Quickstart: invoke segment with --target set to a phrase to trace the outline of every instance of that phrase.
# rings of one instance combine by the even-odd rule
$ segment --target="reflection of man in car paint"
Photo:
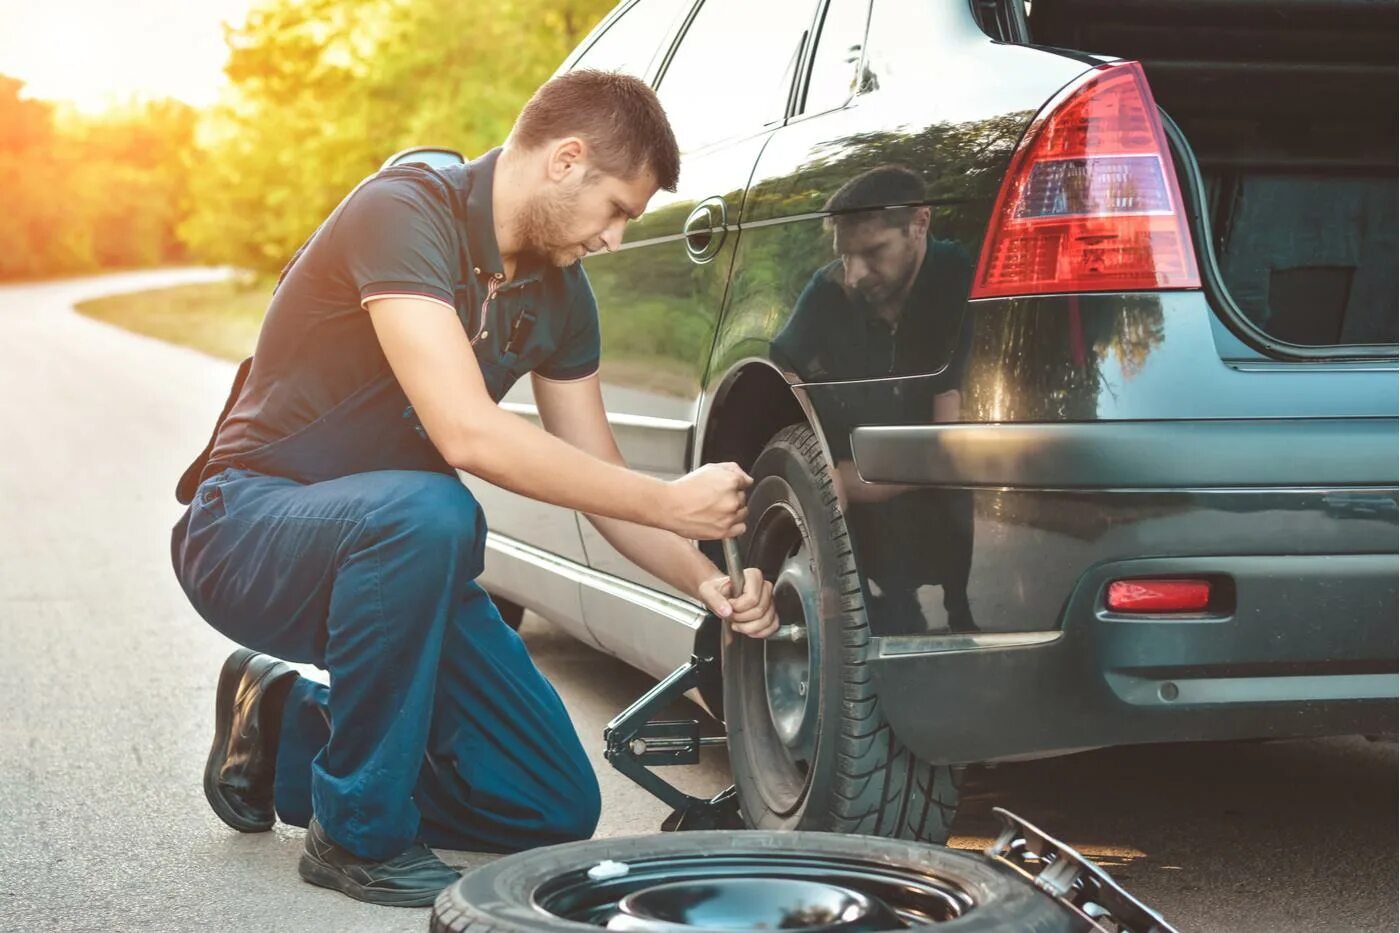
[[[843,424],[914,424],[960,420],[961,384],[971,330],[962,320],[972,269],[971,259],[959,244],[929,236],[930,208],[920,205],[926,194],[920,175],[900,166],[880,166],[847,181],[825,205],[837,260],[819,270],[804,289],[787,324],[770,345],[772,359],[802,383],[871,380],[842,390]],[[856,477],[846,431],[829,439],[839,475],[838,491],[849,524],[856,533],[881,612],[882,633],[926,631],[926,623],[915,594],[922,584],[941,583],[949,631],[975,630],[967,595],[973,531],[971,494],[967,491],[863,483]],[[924,378],[891,380],[887,377],[916,375]]]

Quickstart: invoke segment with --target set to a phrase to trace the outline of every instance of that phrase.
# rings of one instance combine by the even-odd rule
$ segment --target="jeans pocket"
[[[223,518],[228,511],[225,499],[224,487],[233,477],[234,470],[226,470],[206,479],[197,489],[193,504],[214,519]]]
[[[198,507],[216,518],[222,518],[227,513],[223,501],[222,490],[216,485],[209,483],[204,483],[199,489],[195,500]]]

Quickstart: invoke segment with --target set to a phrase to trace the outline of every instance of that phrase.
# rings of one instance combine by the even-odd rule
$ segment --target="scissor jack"
[[[727,745],[727,737],[700,736],[699,720],[671,720],[652,722],[651,717],[707,678],[717,676],[719,662],[713,653],[697,653],[627,708],[604,727],[605,758],[618,770],[674,809],[661,825],[662,831],[745,828],[734,784],[708,800],[687,794],[649,770],[649,766],[698,764],[700,747]],[[742,594],[744,581],[737,543],[731,538],[721,542],[734,597]]]
[[[652,716],[699,684],[710,668],[718,662],[712,655],[693,655],[687,663],[674,671],[612,720],[604,729],[605,759],[618,770],[671,807],[674,811],[662,822],[661,831],[701,829],[738,829],[744,827],[734,785],[709,800],[686,794],[650,770],[657,766],[698,764],[700,747],[725,745],[728,739],[721,736],[701,736],[697,719],[652,721]]]

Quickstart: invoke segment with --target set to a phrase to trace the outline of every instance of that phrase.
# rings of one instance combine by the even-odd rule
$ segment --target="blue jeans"
[[[475,578],[483,568],[486,528],[482,509],[457,478],[425,471],[376,471],[309,484],[232,468],[206,480],[172,534],[172,555],[177,576],[196,610],[217,630],[246,647],[291,661],[314,664],[329,671],[330,688],[304,678],[295,681],[283,710],[276,769],[275,803],[280,819],[304,827],[314,813],[333,841],[364,858],[387,859],[416,841],[447,848],[505,852],[590,837],[600,814],[599,786],[563,704]]]

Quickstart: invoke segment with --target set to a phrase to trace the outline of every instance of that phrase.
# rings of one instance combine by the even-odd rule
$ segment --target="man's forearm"
[[[643,524],[654,523],[666,510],[666,484],[660,480],[596,458],[516,415],[492,406],[465,434],[459,448],[444,452],[449,464],[521,495],[580,511]]]
[[[587,513],[587,518],[613,547],[634,564],[678,590],[699,599],[699,583],[723,574],[691,541],[669,531]]]

